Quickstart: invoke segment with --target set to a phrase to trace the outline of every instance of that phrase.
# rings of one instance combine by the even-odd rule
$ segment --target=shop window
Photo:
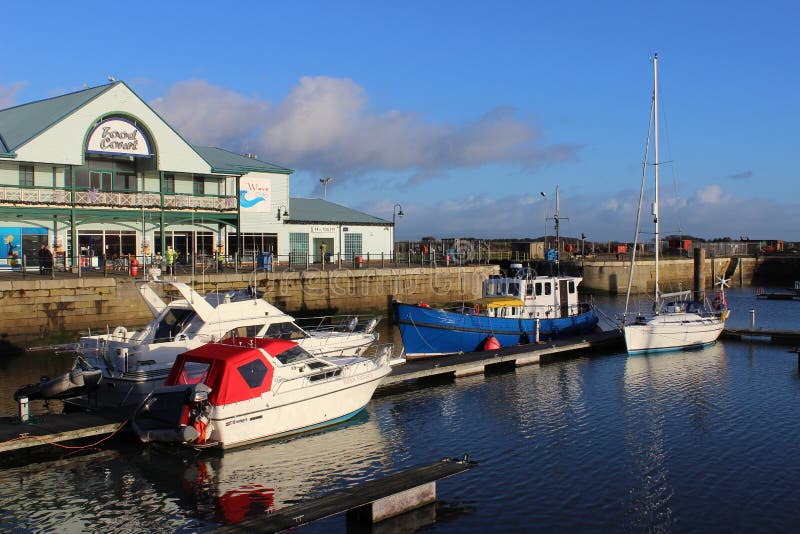
[[[19,183],[20,187],[34,187],[34,166],[20,165],[19,170]]]
[[[116,191],[136,191],[136,177],[135,173],[121,172],[115,172],[113,179],[113,189]]]
[[[264,362],[258,359],[238,367],[237,370],[250,388],[256,388],[261,386],[267,373],[268,369]]]
[[[174,194],[175,192],[175,174],[165,174],[163,180],[163,193]]]
[[[193,195],[205,195],[205,183],[202,177],[193,177]]]

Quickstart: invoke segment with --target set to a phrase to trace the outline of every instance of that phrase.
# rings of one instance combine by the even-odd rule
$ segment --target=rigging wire
[[[624,325],[628,312],[634,269],[636,253],[638,242],[641,212],[642,208],[645,186],[648,156],[649,155],[650,141],[653,125],[655,105],[654,94],[651,100],[651,106],[647,132],[645,150],[642,168],[640,193],[636,219],[635,231],[631,256],[631,265],[629,273],[629,279],[626,294],[624,314],[622,320]]]

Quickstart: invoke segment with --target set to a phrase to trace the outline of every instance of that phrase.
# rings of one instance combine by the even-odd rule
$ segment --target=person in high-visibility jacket
[[[165,255],[166,259],[167,268],[170,275],[174,275],[174,268],[175,262],[178,256],[178,251],[174,250],[172,246],[169,246]]]

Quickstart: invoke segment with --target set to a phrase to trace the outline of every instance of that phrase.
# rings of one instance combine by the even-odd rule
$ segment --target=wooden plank
[[[268,514],[248,518],[238,523],[223,526],[218,530],[224,532],[279,532],[351,510],[423,485],[427,483],[459,474],[475,466],[474,462],[465,461],[444,460],[415,468],[326,495],[319,498],[287,507]]]
[[[56,414],[40,416],[32,416],[30,421],[24,424],[13,418],[5,418],[0,421],[0,454],[45,445],[49,443],[58,443],[113,433],[127,417],[127,413],[113,414],[75,412],[77,413]]]

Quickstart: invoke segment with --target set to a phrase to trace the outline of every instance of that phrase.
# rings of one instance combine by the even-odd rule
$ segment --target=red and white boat
[[[223,342],[209,343],[179,355],[165,383],[147,396],[132,417],[133,428],[143,442],[176,442],[199,448],[214,447],[228,448],[305,431],[347,420],[363,409],[369,401],[382,378],[390,373],[391,344],[374,346],[374,355],[354,357],[315,357],[293,341],[267,338],[234,338]]]

